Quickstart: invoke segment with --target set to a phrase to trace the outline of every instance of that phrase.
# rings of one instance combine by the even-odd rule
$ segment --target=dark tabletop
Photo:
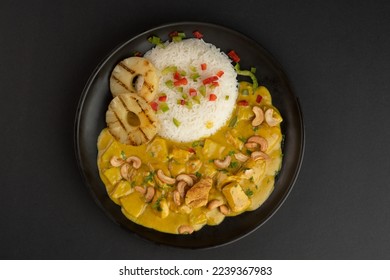
[[[390,104],[390,1],[384,1],[191,1],[105,1],[101,0],[55,1],[41,0],[29,2],[2,0],[0,4],[0,80],[1,84],[0,197],[0,258],[7,259],[281,259],[390,259],[390,128],[387,122]],[[113,223],[93,200],[78,170],[73,143],[76,110],[81,93],[91,74],[100,61],[119,44],[149,29],[169,22],[196,21],[213,23],[237,30],[263,45],[282,65],[301,104],[304,120],[306,141],[304,158],[299,176],[287,200],[271,219],[249,236],[226,246],[204,250],[179,249],[155,244],[140,238]]]

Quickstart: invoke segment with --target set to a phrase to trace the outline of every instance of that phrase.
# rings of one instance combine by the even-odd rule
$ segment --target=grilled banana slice
[[[156,96],[159,79],[159,73],[149,60],[141,57],[130,57],[119,62],[113,70],[110,79],[110,88],[111,92],[114,97],[120,94],[131,93],[135,93],[141,96],[148,102],[152,101]]]
[[[155,114],[150,105],[145,100],[145,99],[133,93],[117,95],[109,104],[106,114],[106,123],[111,134],[121,143],[136,146],[149,142],[156,134],[159,128],[159,124]]]

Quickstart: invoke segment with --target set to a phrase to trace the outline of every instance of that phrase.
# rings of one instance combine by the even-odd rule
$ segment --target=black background
[[[322,259],[390,259],[390,169],[389,126],[387,120],[390,103],[390,2],[386,1],[184,1],[106,1],[102,0],[54,1],[42,0],[29,2],[2,0],[0,4],[0,80],[1,90],[0,191],[0,258],[5,259]],[[84,184],[77,166],[73,145],[75,113],[80,95],[90,75],[101,60],[118,45],[138,34],[159,25],[181,21],[201,21],[223,25],[238,31],[252,38],[268,49],[282,65],[302,106],[306,137],[305,155],[300,174],[290,195],[278,212],[264,225],[252,234],[234,243],[218,248],[203,250],[189,250],[157,245],[142,239],[114,224],[96,205]]]

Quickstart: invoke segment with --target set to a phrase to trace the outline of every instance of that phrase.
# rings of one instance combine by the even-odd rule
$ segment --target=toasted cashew
[[[179,227],[178,230],[179,234],[189,234],[193,233],[194,229],[192,226],[188,225],[183,225]]]
[[[181,196],[178,190],[174,190],[176,191],[173,191],[173,199],[175,204],[179,206],[181,205]]]
[[[146,193],[146,189],[143,187],[139,186],[135,186],[134,189],[136,191],[143,195]]]
[[[157,177],[163,182],[170,185],[175,183],[176,181],[176,179],[165,175],[163,171],[160,169],[158,170],[157,171]]]
[[[113,156],[110,161],[110,164],[114,167],[118,167],[125,163],[125,159],[124,161],[123,159],[116,156]]]
[[[274,109],[270,108],[266,110],[265,115],[265,119],[268,125],[271,126],[275,126],[279,124],[282,120],[279,116],[279,118],[275,118],[274,115]]]
[[[184,198],[185,194],[189,187],[185,181],[179,181],[177,185],[177,189],[181,197]]]
[[[227,215],[230,213],[230,209],[225,205],[221,205],[220,207],[219,205],[219,210],[222,214],[226,216]]]
[[[186,174],[181,174],[176,177],[176,181],[182,181],[186,182],[188,186],[192,186],[194,182],[191,176]]]
[[[256,161],[257,160],[261,159],[268,160],[270,157],[265,153],[261,151],[256,151],[251,154],[252,159]]]
[[[207,204],[207,208],[210,210],[212,210],[222,205],[223,203],[223,201],[218,199],[214,199],[212,200]]]
[[[235,153],[234,155],[237,160],[241,162],[246,162],[249,158],[249,157],[241,153]]]
[[[264,120],[264,114],[263,110],[259,107],[258,106],[254,106],[252,109],[255,115],[255,117],[252,121],[252,126],[259,126]]]
[[[268,141],[264,138],[258,135],[253,135],[255,136],[252,136],[247,139],[247,143],[255,143],[259,145],[262,152],[266,151],[268,147]]]
[[[134,173],[134,168],[133,170],[129,164],[124,164],[121,166],[120,173],[122,177],[123,178],[127,180],[129,180],[133,177]]]
[[[231,161],[231,157],[229,156],[225,156],[227,157],[223,160],[214,160],[214,164],[219,168],[226,168],[230,165]]]
[[[146,202],[150,202],[153,198],[155,194],[155,190],[154,188],[149,186],[146,191],[145,198],[145,200]]]
[[[135,156],[131,156],[127,158],[126,161],[127,162],[132,164],[133,168],[138,169],[140,168],[142,163],[141,159]]]
[[[246,142],[245,145],[246,148],[250,150],[254,150],[257,149],[258,145],[257,143],[253,142]]]

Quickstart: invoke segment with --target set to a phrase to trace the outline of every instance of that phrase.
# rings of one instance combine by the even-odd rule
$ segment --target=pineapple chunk
[[[157,159],[157,160],[165,162],[168,158],[168,151],[167,144],[166,140],[165,140],[161,138],[157,137],[148,145],[147,149],[147,153],[149,153],[152,157]]]
[[[178,163],[186,163],[192,155],[193,154],[189,151],[185,150],[175,147],[172,150],[171,154],[171,158],[177,162]]]
[[[212,140],[208,139],[206,139],[202,151],[205,157],[209,158],[210,159],[215,159],[222,158],[223,151],[225,150],[225,146],[222,145]]]
[[[142,196],[137,192],[132,192],[132,193],[126,196],[120,198],[120,202],[125,211],[132,216],[136,218],[140,216],[146,208],[147,204]]]
[[[250,204],[250,201],[248,197],[243,190],[239,184],[235,182],[233,182],[223,188],[222,191],[230,207],[233,212],[241,212],[248,208]]]
[[[132,191],[132,189],[130,183],[127,181],[121,180],[116,186],[114,190],[110,194],[112,198],[117,199],[121,197],[125,196],[131,193]]]
[[[115,186],[122,178],[120,171],[120,169],[116,167],[113,167],[108,169],[103,173],[104,175],[112,186]]]

